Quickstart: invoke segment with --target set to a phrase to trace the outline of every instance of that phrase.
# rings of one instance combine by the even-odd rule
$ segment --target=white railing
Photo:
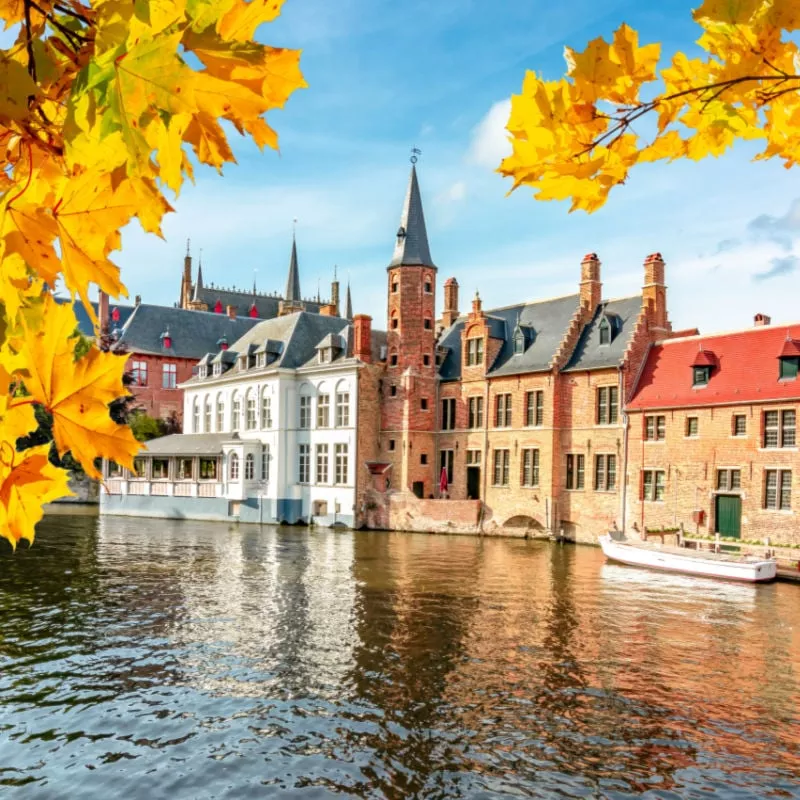
[[[165,482],[152,482],[150,486],[150,494],[157,496],[166,496],[171,494],[170,489],[172,488],[172,484]]]
[[[174,496],[189,497],[194,495],[192,489],[195,484],[189,483],[174,483]]]
[[[215,482],[213,483],[198,483],[198,497],[214,497],[218,496],[218,489],[221,485]]]

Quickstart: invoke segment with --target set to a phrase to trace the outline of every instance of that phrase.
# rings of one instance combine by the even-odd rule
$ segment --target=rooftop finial
[[[293,221],[293,237],[297,235],[296,234],[297,218],[294,218]]]
[[[335,282],[338,278],[337,277],[337,266],[335,263],[334,268],[334,280]]]
[[[410,162],[412,165],[416,164],[418,160],[418,156],[423,152],[415,146],[412,146],[411,153]]]
[[[190,238],[187,238],[186,249],[186,255],[189,256],[190,254]]]

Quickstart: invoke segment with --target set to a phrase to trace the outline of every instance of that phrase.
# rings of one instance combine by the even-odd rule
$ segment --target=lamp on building
[[[167,329],[161,334],[160,338],[163,349],[170,349],[172,344],[172,339],[168,329]]]

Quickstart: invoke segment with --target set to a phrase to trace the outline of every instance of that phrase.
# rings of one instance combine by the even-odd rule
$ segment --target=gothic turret
[[[296,238],[293,233],[293,238],[289,269],[284,299],[280,304],[280,315],[288,314],[303,310],[304,306],[302,300],[300,286],[298,260],[297,255]]]
[[[415,166],[413,162],[410,177],[399,228],[397,232],[394,253],[389,266],[417,265],[434,266],[429,247],[422,204]]]

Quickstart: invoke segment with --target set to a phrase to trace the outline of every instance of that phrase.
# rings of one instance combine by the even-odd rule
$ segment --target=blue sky
[[[658,250],[667,262],[670,315],[676,327],[698,326],[703,332],[748,326],[757,311],[772,315],[774,323],[798,320],[795,297],[800,265],[800,177],[773,162],[751,163],[754,147],[741,146],[717,161],[640,166],[600,212],[568,214],[567,204],[536,202],[524,188],[506,198],[509,182],[493,172],[503,154],[507,97],[519,91],[526,68],[556,79],[564,73],[563,45],[581,49],[595,35],[609,36],[622,20],[639,30],[642,41],[662,41],[665,54],[688,47],[698,34],[687,2],[497,0],[492,4],[470,0],[338,0],[287,0],[281,18],[257,32],[261,42],[303,49],[302,66],[310,88],[295,94],[284,109],[267,117],[280,135],[281,152],[259,152],[244,140],[233,141],[239,164],[226,168],[224,176],[198,169],[196,186],[186,186],[164,226],[165,242],[129,227],[117,256],[130,296],[165,305],[177,301],[186,239],[190,237],[195,258],[201,247],[205,282],[251,287],[255,269],[260,290],[284,290],[295,216],[303,294],[327,293],[335,263],[344,282],[350,276],[355,311],[373,314],[376,325],[385,325],[385,279],[408,177],[410,147],[423,150],[418,168],[433,257],[439,269],[439,304],[443,279],[454,274],[461,285],[461,309],[466,309],[477,287],[487,307],[576,292],[580,261],[586,251],[600,254],[607,298],[636,294],[641,284],[643,259]]]

